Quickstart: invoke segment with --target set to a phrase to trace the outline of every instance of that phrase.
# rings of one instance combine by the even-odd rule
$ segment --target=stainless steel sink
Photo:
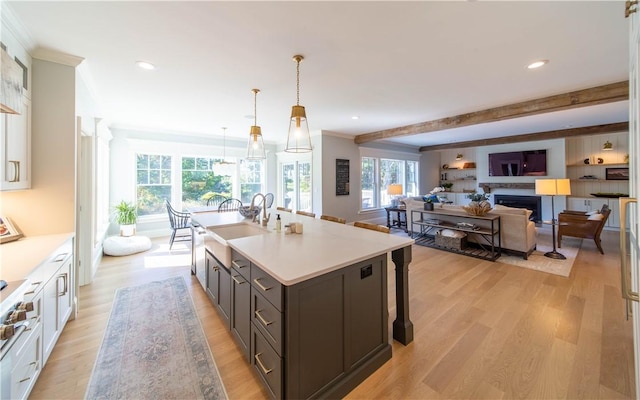
[[[271,233],[267,229],[260,226],[243,223],[237,224],[214,228],[208,228],[205,240],[205,246],[216,258],[228,268],[231,268],[231,249],[228,243],[229,240]]]

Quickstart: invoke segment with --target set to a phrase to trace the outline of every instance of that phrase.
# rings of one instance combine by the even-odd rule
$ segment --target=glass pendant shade
[[[312,149],[311,140],[304,106],[296,105],[292,107],[291,116],[288,133],[287,144],[285,150],[286,152],[299,153],[310,152]]]
[[[312,148],[310,134],[308,126],[305,108],[299,104],[300,70],[300,62],[305,58],[301,55],[297,55],[292,58],[297,64],[297,103],[292,108],[285,152],[296,153],[304,153],[312,151]]]
[[[250,134],[247,149],[247,160],[255,160],[266,159],[266,154],[262,135],[260,126],[257,125],[257,94],[261,91],[258,89],[251,89],[254,94],[254,125],[250,129]]]
[[[266,155],[264,146],[263,137],[261,133],[261,128],[258,126],[251,126],[250,131],[250,135],[248,144],[247,149],[247,159],[254,160],[265,159]]]

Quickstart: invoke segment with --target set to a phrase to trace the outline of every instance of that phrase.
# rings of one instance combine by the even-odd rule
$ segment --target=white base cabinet
[[[3,398],[18,399],[27,399],[40,373],[52,351],[66,323],[73,313],[74,301],[74,236],[67,236],[60,241],[48,240],[46,236],[29,238],[3,245],[2,263],[11,260],[11,265],[17,265],[21,255],[26,251],[47,255],[34,257],[22,256],[30,260],[39,260],[38,264],[22,266],[29,272],[24,276],[31,284],[24,296],[24,301],[33,303],[34,309],[26,314],[28,325],[11,349],[10,357],[5,357],[0,368],[9,368],[11,372],[11,385],[8,395],[6,389],[2,388]],[[43,248],[49,248],[45,253]],[[44,246],[40,247],[41,242]]]
[[[54,347],[71,313],[72,307],[69,286],[73,257],[69,254],[62,253],[61,257],[64,257],[62,266],[58,269],[44,286],[43,295],[43,356],[44,362],[46,362]]]
[[[572,197],[567,197],[567,210],[584,211],[586,212],[601,209],[603,205],[608,205],[611,211],[605,227],[612,228],[619,228],[619,200],[616,198],[594,198]]]

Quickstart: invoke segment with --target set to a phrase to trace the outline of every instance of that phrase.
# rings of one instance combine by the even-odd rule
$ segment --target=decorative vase
[[[424,205],[424,210],[429,211],[433,211],[434,209],[434,204],[430,202],[425,202]]]

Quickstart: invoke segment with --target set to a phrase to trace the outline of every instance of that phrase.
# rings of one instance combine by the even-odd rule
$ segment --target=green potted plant
[[[137,210],[136,206],[130,203],[123,200],[114,207],[115,211],[115,220],[120,226],[120,236],[134,236],[136,232]]]
[[[453,185],[453,183],[451,182],[444,182],[440,185],[445,189],[446,192],[450,192]]]
[[[481,202],[486,201],[489,199],[490,195],[486,193],[479,193],[475,192],[468,195],[467,194],[467,198],[474,202],[480,203]]]

